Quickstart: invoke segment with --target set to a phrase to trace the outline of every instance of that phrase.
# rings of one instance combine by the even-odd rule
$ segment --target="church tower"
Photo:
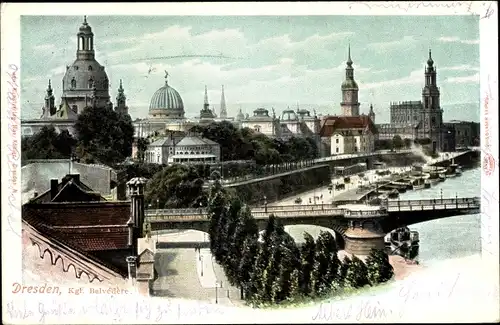
[[[51,116],[55,114],[56,113],[55,98],[53,94],[53,90],[51,86],[51,80],[49,80],[48,83],[48,87],[46,93],[45,102],[45,106],[44,111],[46,115]]]
[[[126,115],[128,114],[128,108],[126,105],[126,98],[122,84],[122,80],[120,78],[120,84],[118,90],[118,94],[116,98],[116,104],[115,111],[118,113]]]
[[[207,86],[205,85],[204,102],[203,110],[210,110],[209,107],[208,94],[207,90]]]
[[[227,118],[227,112],[225,99],[224,90],[224,85],[222,85],[221,100],[220,113],[219,117],[223,119]]]
[[[375,123],[375,114],[373,110],[373,106],[374,105],[370,104],[370,110],[368,115],[371,120],[374,125]]]
[[[431,50],[429,48],[429,56],[427,61],[427,65],[425,69],[425,84],[422,90],[422,100],[423,108],[421,120],[423,123],[422,127],[418,132],[418,138],[429,138],[431,141],[433,151],[439,150],[443,150],[444,143],[443,132],[442,112],[440,105],[440,91],[437,85],[437,71],[432,58]]]
[[[79,28],[77,34],[77,44],[76,59],[71,65],[67,65],[65,74],[62,83],[63,92],[61,98],[62,102],[66,101],[73,111],[78,113],[82,112],[88,104],[88,100],[95,88],[94,96],[98,107],[109,107],[111,102],[109,91],[109,80],[104,68],[95,58],[95,53],[94,34],[90,25],[88,24],[86,15],[84,16],[83,23]]]
[[[342,98],[341,107],[343,116],[359,116],[359,108],[358,95],[359,89],[357,84],[354,79],[354,70],[352,66],[353,62],[351,59],[350,48],[349,44],[348,51],[348,56],[345,81],[342,84],[341,88],[342,94]]]
[[[207,87],[205,84],[204,103],[203,108],[200,112],[200,121],[205,121],[203,122],[209,121],[213,121],[215,115],[213,110],[210,110],[208,98],[208,94]]]

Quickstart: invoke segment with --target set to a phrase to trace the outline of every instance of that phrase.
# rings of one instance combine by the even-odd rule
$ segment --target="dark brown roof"
[[[71,175],[67,174],[58,184],[57,187],[57,191],[56,195],[52,198],[50,186],[50,182],[48,185],[49,189],[40,195],[30,200],[29,203],[36,203],[59,202],[72,202],[95,201],[106,201],[106,199],[100,195],[100,193],[95,192],[89,187],[87,185],[80,181],[79,175]]]
[[[52,202],[48,203],[29,203],[24,205],[22,209],[22,218],[30,225],[57,239],[74,247],[78,247],[84,251],[127,249],[128,235],[127,223],[130,217],[130,202],[83,202],[61,203]]]
[[[369,116],[363,115],[359,116],[328,116],[323,119],[320,132],[320,137],[331,137],[334,132],[338,130],[355,129],[367,129],[376,135],[377,131],[376,128]]]

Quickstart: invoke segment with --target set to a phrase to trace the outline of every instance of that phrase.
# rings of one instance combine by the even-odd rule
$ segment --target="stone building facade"
[[[50,79],[49,81],[42,109],[42,113],[39,119],[26,119],[21,121],[22,136],[30,136],[38,132],[45,126],[54,126],[57,132],[67,130],[74,135],[74,125],[80,113],[87,107],[93,105],[113,109],[113,104],[110,99],[109,88],[109,80],[104,67],[95,59],[94,34],[85,16],[77,34],[77,46],[76,59],[71,65],[67,65],[65,74],[62,81],[62,88],[61,103],[57,107]],[[115,110],[121,113],[128,114],[128,109],[121,79],[116,102]]]
[[[384,124],[378,125],[379,131],[379,139],[391,139],[396,135],[414,140],[421,139],[429,139],[431,147],[434,151],[448,151],[452,150],[453,144],[452,134],[443,123],[443,111],[440,105],[440,90],[437,84],[437,69],[434,64],[431,52],[429,49],[429,55],[424,72],[425,83],[422,92],[422,97],[421,101],[404,101],[390,104],[390,124]]]

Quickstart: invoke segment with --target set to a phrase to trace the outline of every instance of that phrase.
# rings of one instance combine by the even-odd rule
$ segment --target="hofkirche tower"
[[[358,95],[359,89],[357,84],[354,78],[354,69],[352,66],[353,62],[351,58],[350,46],[349,44],[348,51],[348,56],[345,79],[341,86],[342,96],[341,108],[343,116],[359,116],[359,108]]]

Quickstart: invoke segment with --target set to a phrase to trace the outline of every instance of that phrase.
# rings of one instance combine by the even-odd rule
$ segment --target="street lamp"
[[[203,254],[202,256],[200,252],[200,256],[201,260],[200,258],[201,262],[201,275],[203,278]]]
[[[263,199],[264,199],[265,214],[266,212],[267,214],[267,204],[268,204],[267,200],[267,196],[264,195]]]
[[[219,283],[216,280],[215,285],[215,303],[218,304],[218,289],[217,291]],[[222,287],[222,282],[221,285]]]
[[[440,192],[441,202],[443,199],[443,191],[441,187]]]

